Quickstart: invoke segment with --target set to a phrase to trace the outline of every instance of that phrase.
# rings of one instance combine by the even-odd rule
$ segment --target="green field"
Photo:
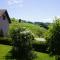
[[[11,46],[5,45],[1,45],[0,43],[0,60],[5,60],[5,57],[11,49]],[[34,60],[55,60],[55,57],[51,57],[47,54],[38,52],[35,52],[37,56]]]

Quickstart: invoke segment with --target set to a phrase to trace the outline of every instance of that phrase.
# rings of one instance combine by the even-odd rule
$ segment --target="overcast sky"
[[[31,21],[35,22],[33,21],[46,22],[52,22],[55,16],[59,17],[60,15],[60,0],[0,0],[0,10],[2,8],[3,9],[7,9],[8,12],[10,17],[20,18],[24,20]]]

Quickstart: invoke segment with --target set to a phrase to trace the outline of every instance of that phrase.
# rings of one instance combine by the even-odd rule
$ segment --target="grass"
[[[0,44],[0,60],[5,60],[5,57],[11,49],[11,46],[5,45]],[[53,57],[50,57],[48,54],[44,53],[37,52],[33,51],[35,52],[37,56],[34,60],[55,60],[55,59],[54,55]]]
[[[46,30],[45,28],[41,27],[38,25],[27,23],[22,22],[20,23],[12,23],[11,22],[10,27],[12,30],[15,26],[16,29],[16,27],[20,28],[18,27],[23,27],[29,30],[33,33],[35,37],[40,37],[38,36],[43,35]]]
[[[32,31],[30,32],[33,32],[36,38],[37,37],[38,37],[39,34],[43,34],[46,30],[46,29],[37,25],[28,23],[20,23],[20,26],[23,27],[27,28],[27,29]]]
[[[11,50],[11,46],[5,45],[0,44],[0,60],[5,60],[5,57],[10,50]]]
[[[49,56],[49,55],[45,53],[35,52],[37,56],[34,60],[55,60],[55,56]]]

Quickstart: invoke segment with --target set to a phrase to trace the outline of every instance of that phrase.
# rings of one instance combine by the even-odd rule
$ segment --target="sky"
[[[11,18],[15,17],[15,18],[24,20],[28,21],[37,22],[53,22],[55,16],[60,17],[60,0],[0,0],[0,9],[7,9],[8,13],[10,17]]]

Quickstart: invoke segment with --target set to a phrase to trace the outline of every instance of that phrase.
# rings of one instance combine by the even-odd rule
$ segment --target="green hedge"
[[[48,44],[47,46],[46,42],[38,41],[34,41],[32,45],[35,51],[44,52],[48,53],[47,48],[48,48]]]
[[[4,37],[0,37],[0,44],[11,45],[12,45],[12,39],[10,38]]]

